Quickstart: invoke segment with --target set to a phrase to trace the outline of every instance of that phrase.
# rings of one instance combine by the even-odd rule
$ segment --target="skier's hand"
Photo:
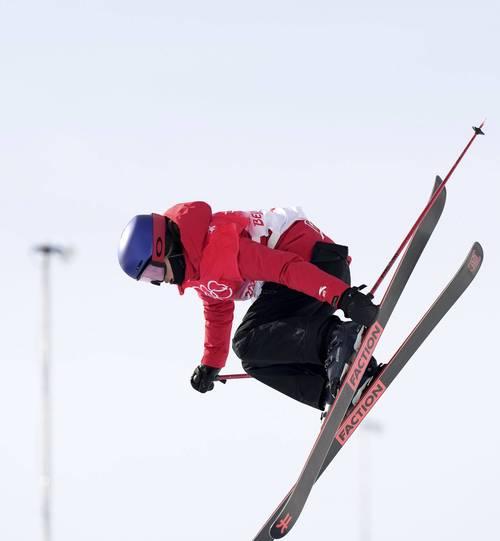
[[[346,316],[354,321],[367,327],[371,326],[375,321],[378,315],[379,306],[374,304],[370,295],[362,293],[360,290],[366,286],[359,286],[357,287],[350,287],[342,294],[335,308],[340,308]]]
[[[221,369],[208,366],[201,364],[194,370],[191,380],[191,384],[193,388],[201,393],[205,393],[214,389],[214,382],[219,373]]]

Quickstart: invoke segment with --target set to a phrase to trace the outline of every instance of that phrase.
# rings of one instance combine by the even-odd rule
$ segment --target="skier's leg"
[[[325,362],[330,333],[341,321],[332,314],[331,306],[306,295],[277,284],[266,283],[259,298],[253,303],[233,337],[233,349],[242,362],[243,368],[255,378],[289,396],[313,407],[323,409],[325,401],[325,387],[328,381],[325,369]],[[342,279],[349,284],[350,278],[346,247],[326,242],[316,242],[312,249],[311,261],[323,270]]]
[[[293,398],[316,408],[322,409],[322,397],[327,380],[324,363],[326,353],[324,337],[330,328],[339,319],[332,315],[331,307],[308,296],[277,284],[266,283],[258,299],[253,303],[233,337],[233,349],[242,362],[244,370],[260,381]]]
[[[341,322],[331,311],[331,307],[308,296],[277,284],[266,283],[260,296],[249,309],[233,338],[233,349],[242,362],[245,371],[260,381],[285,394],[308,405],[322,410],[327,404],[332,403],[353,352],[361,327],[353,322]],[[311,261],[323,270],[350,283],[350,275],[347,260],[347,248],[327,242],[316,242],[312,250]],[[372,359],[359,388],[364,388],[378,371],[376,360]]]

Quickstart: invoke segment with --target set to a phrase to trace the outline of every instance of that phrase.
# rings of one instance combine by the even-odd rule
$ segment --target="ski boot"
[[[333,403],[344,378],[350,367],[350,363],[360,346],[362,339],[363,326],[351,321],[341,323],[333,329],[330,337],[325,364],[328,380],[323,396],[326,408]],[[378,365],[374,357],[371,357],[368,366],[363,375],[357,390],[353,398],[352,405],[355,405],[359,400],[363,391],[379,373],[384,365]]]
[[[340,322],[332,331],[330,335],[325,364],[328,381],[325,391],[325,395],[326,405],[331,405],[333,402],[341,385],[343,379],[349,368],[351,359],[360,346],[362,337],[363,326],[351,321],[347,322]]]
[[[361,379],[360,383],[352,400],[351,405],[354,406],[358,403],[362,395],[366,388],[370,385],[373,380],[377,378],[380,373],[385,366],[385,363],[378,364],[374,357],[372,356],[366,369]]]

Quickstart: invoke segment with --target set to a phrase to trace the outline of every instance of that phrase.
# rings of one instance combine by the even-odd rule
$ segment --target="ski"
[[[355,357],[333,404],[328,412],[316,441],[297,482],[292,489],[284,504],[271,518],[256,536],[254,541],[282,538],[289,532],[296,522],[306,502],[310,492],[320,472],[338,429],[348,409],[367,364],[401,295],[442,213],[446,198],[446,191],[441,179],[437,176],[431,198],[434,202],[418,226],[395,272],[382,300],[377,320],[365,333],[359,350]]]
[[[363,393],[356,406],[351,407],[338,430],[319,473],[318,480],[379,399],[402,370],[409,360],[469,286],[479,271],[483,258],[483,251],[480,243],[475,243],[466,258],[464,262],[453,278],[441,293],[377,377]],[[259,541],[270,540],[268,529],[276,519],[282,506],[288,498],[290,494],[283,501],[281,505],[268,521],[267,526],[261,530]]]
[[[401,371],[409,360],[468,287],[479,271],[484,258],[482,246],[477,242],[475,242],[455,275],[411,332],[400,347],[377,377],[363,393],[357,404],[350,409],[341,425],[320,471],[319,477],[325,470],[374,405]]]

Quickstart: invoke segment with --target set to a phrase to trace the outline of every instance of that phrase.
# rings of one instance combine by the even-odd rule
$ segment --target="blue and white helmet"
[[[147,281],[159,286],[164,280],[166,271],[165,257],[166,227],[167,219],[163,216],[154,213],[149,215],[137,215],[126,226],[121,236],[118,253],[119,264],[127,275],[137,280]]]

